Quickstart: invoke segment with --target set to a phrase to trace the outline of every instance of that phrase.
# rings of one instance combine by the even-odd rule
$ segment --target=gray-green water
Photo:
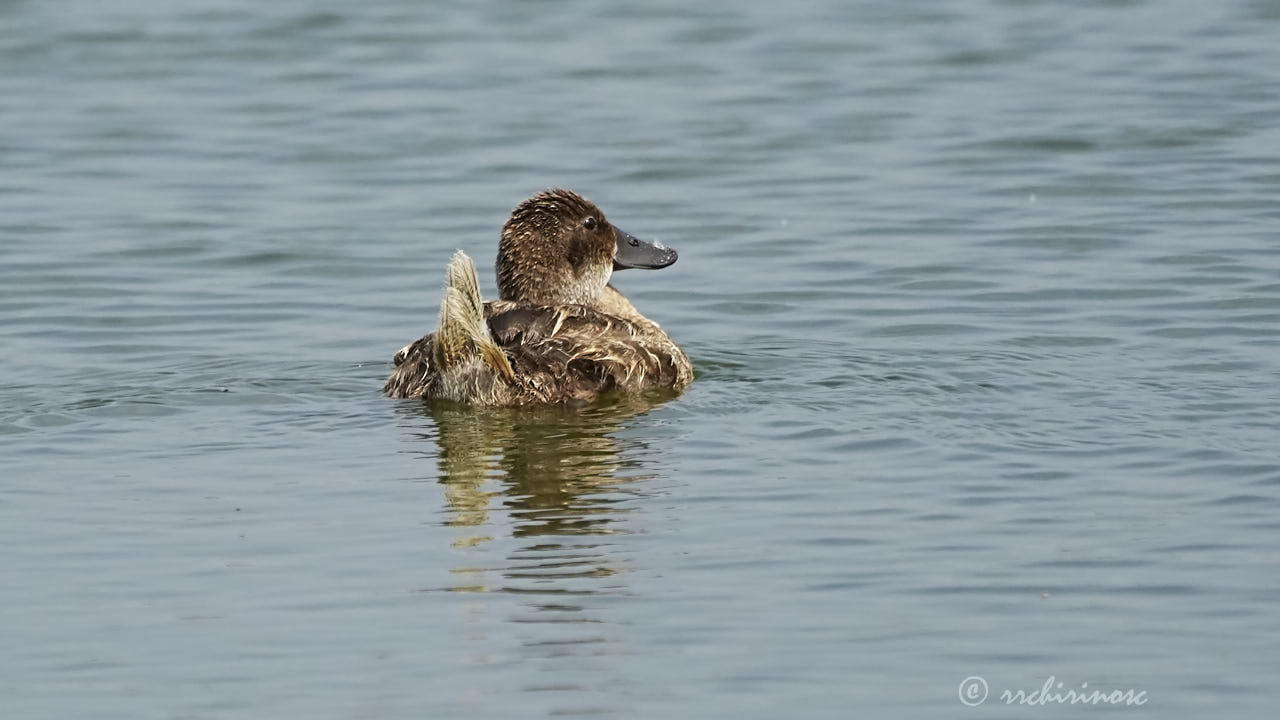
[[[1280,7],[1274,2],[742,2],[716,7],[679,2],[311,3],[0,1],[0,713],[6,718],[510,718],[570,714],[634,718],[1271,717],[1280,652],[1280,444]],[[677,246],[682,260],[664,272],[620,274],[616,283],[687,348],[701,374],[686,395],[655,407],[606,406],[576,414],[433,411],[378,395],[391,353],[433,326],[445,260],[459,246],[480,260],[487,293],[498,229],[517,200],[556,184],[594,198],[621,228]],[[1039,689],[1051,675],[1066,688],[1146,691],[1143,707],[1005,707],[999,692]],[[960,704],[959,684],[982,675],[992,695],[978,710]]]

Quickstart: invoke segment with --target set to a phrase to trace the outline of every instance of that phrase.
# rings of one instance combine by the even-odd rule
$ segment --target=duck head
[[[673,264],[678,257],[676,251],[657,243],[643,241],[611,225],[599,208],[583,197],[569,190],[555,189],[538,194],[517,205],[503,229],[496,261],[500,299],[545,305],[568,304],[592,305],[606,288],[614,270],[629,268],[657,269]]]

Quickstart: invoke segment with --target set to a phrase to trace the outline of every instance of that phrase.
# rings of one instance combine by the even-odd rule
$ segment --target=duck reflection
[[[454,538],[454,546],[473,547],[493,541],[496,528],[504,526],[511,537],[535,541],[521,543],[504,570],[502,590],[513,592],[550,592],[573,593],[591,590],[572,581],[612,576],[618,572],[613,563],[595,551],[597,543],[588,537],[624,532],[621,522],[626,512],[626,501],[644,492],[646,481],[655,477],[645,441],[620,439],[617,434],[626,422],[648,411],[667,397],[658,395],[649,397],[626,397],[581,408],[479,408],[440,403],[423,406],[435,425],[439,482],[443,490],[448,525],[474,530]],[[496,589],[474,577],[456,590]]]
[[[637,531],[633,500],[653,491],[659,472],[658,453],[663,426],[637,420],[667,396],[601,399],[584,408],[480,408],[434,403],[414,406],[412,424],[421,423],[424,408],[430,429],[417,436],[431,445],[443,499],[444,525],[455,527],[453,562],[445,590],[461,601],[455,606],[464,611],[459,629],[465,639],[459,665],[488,665],[495,672],[469,691],[479,698],[501,693],[506,683],[528,693],[528,700],[553,715],[601,710],[600,701],[611,696],[620,676],[611,658],[627,654],[626,633],[613,622],[616,598],[631,595],[628,578],[634,569],[617,536]],[[510,662],[513,656],[533,660],[532,664]]]

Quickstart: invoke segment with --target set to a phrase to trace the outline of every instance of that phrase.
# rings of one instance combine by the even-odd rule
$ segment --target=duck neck
[[[605,287],[592,304],[593,308],[606,313],[620,317],[635,323],[656,326],[656,323],[643,316],[624,295],[610,284]]]

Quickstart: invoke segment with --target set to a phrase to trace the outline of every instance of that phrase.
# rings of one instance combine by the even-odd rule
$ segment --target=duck
[[[517,205],[502,228],[496,262],[498,300],[483,301],[473,259],[459,249],[448,264],[437,329],[402,348],[393,358],[394,367],[382,390],[389,397],[449,401],[478,406],[583,404],[605,393],[639,394],[657,390],[683,391],[693,380],[693,367],[687,355],[654,321],[641,314],[611,282],[614,273],[624,269],[662,269],[676,263],[678,252],[658,241],[646,242],[612,225],[596,205],[574,191],[558,188],[536,194]]]

